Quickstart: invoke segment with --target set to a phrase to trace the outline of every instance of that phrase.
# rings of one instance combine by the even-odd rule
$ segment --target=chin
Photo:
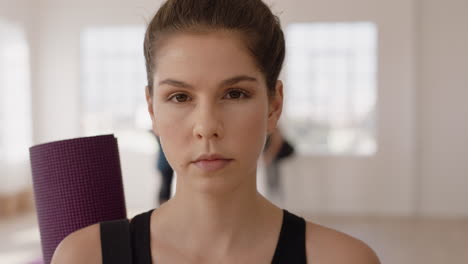
[[[190,185],[195,191],[215,195],[224,195],[228,193],[232,192],[238,189],[241,185],[242,181],[239,177],[239,175],[247,175],[244,173],[239,172],[235,173],[231,173],[224,171],[216,173],[198,173],[191,178],[189,182]]]

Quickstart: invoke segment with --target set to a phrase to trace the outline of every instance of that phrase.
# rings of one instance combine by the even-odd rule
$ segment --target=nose
[[[195,115],[195,122],[193,131],[194,135],[197,139],[221,139],[223,136],[223,123],[219,115],[219,109],[216,109],[216,106],[208,105],[202,105],[204,106],[199,106]]]

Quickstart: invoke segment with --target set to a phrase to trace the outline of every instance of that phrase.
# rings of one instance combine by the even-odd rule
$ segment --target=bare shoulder
[[[67,236],[58,246],[55,251],[51,264],[60,264],[64,263],[71,264],[95,264],[102,263],[100,234],[100,228],[99,224],[95,224],[76,231]]]
[[[306,227],[306,247],[308,263],[339,264],[379,264],[380,262],[375,252],[364,242],[351,236],[333,229],[310,222],[307,222]]]

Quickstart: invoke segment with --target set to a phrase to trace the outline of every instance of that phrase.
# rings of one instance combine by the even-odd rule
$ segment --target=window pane
[[[297,146],[300,152],[312,154],[339,154],[370,155],[376,152],[375,127],[377,41],[377,29],[374,23],[324,23],[292,24],[287,28],[286,35],[287,54],[285,67],[286,71],[287,96],[285,98],[285,114],[289,124],[285,129]]]
[[[7,164],[27,161],[29,158],[28,148],[32,145],[32,128],[31,105],[29,49],[26,37],[24,31],[18,26],[8,23],[0,21],[0,122],[0,164],[3,160]]]
[[[95,27],[84,30],[81,36],[81,69],[82,91],[82,127],[86,136],[108,133],[115,133],[119,138],[119,146],[128,146],[132,148],[136,148],[140,151],[146,146],[153,147],[153,145],[140,141],[145,139],[137,135],[143,131],[151,128],[149,115],[146,111],[145,88],[147,82],[145,64],[143,53],[143,43],[145,30],[144,26],[123,26],[121,27]],[[149,132],[142,132],[147,133],[150,137]]]

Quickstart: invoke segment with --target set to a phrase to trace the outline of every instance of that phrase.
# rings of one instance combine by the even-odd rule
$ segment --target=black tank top
[[[129,222],[125,219],[112,221],[102,222],[100,224],[101,245],[103,264],[151,264],[150,235],[150,220],[151,214],[154,209],[136,216]],[[280,234],[272,260],[272,264],[306,264],[305,220],[283,209],[283,219]]]

